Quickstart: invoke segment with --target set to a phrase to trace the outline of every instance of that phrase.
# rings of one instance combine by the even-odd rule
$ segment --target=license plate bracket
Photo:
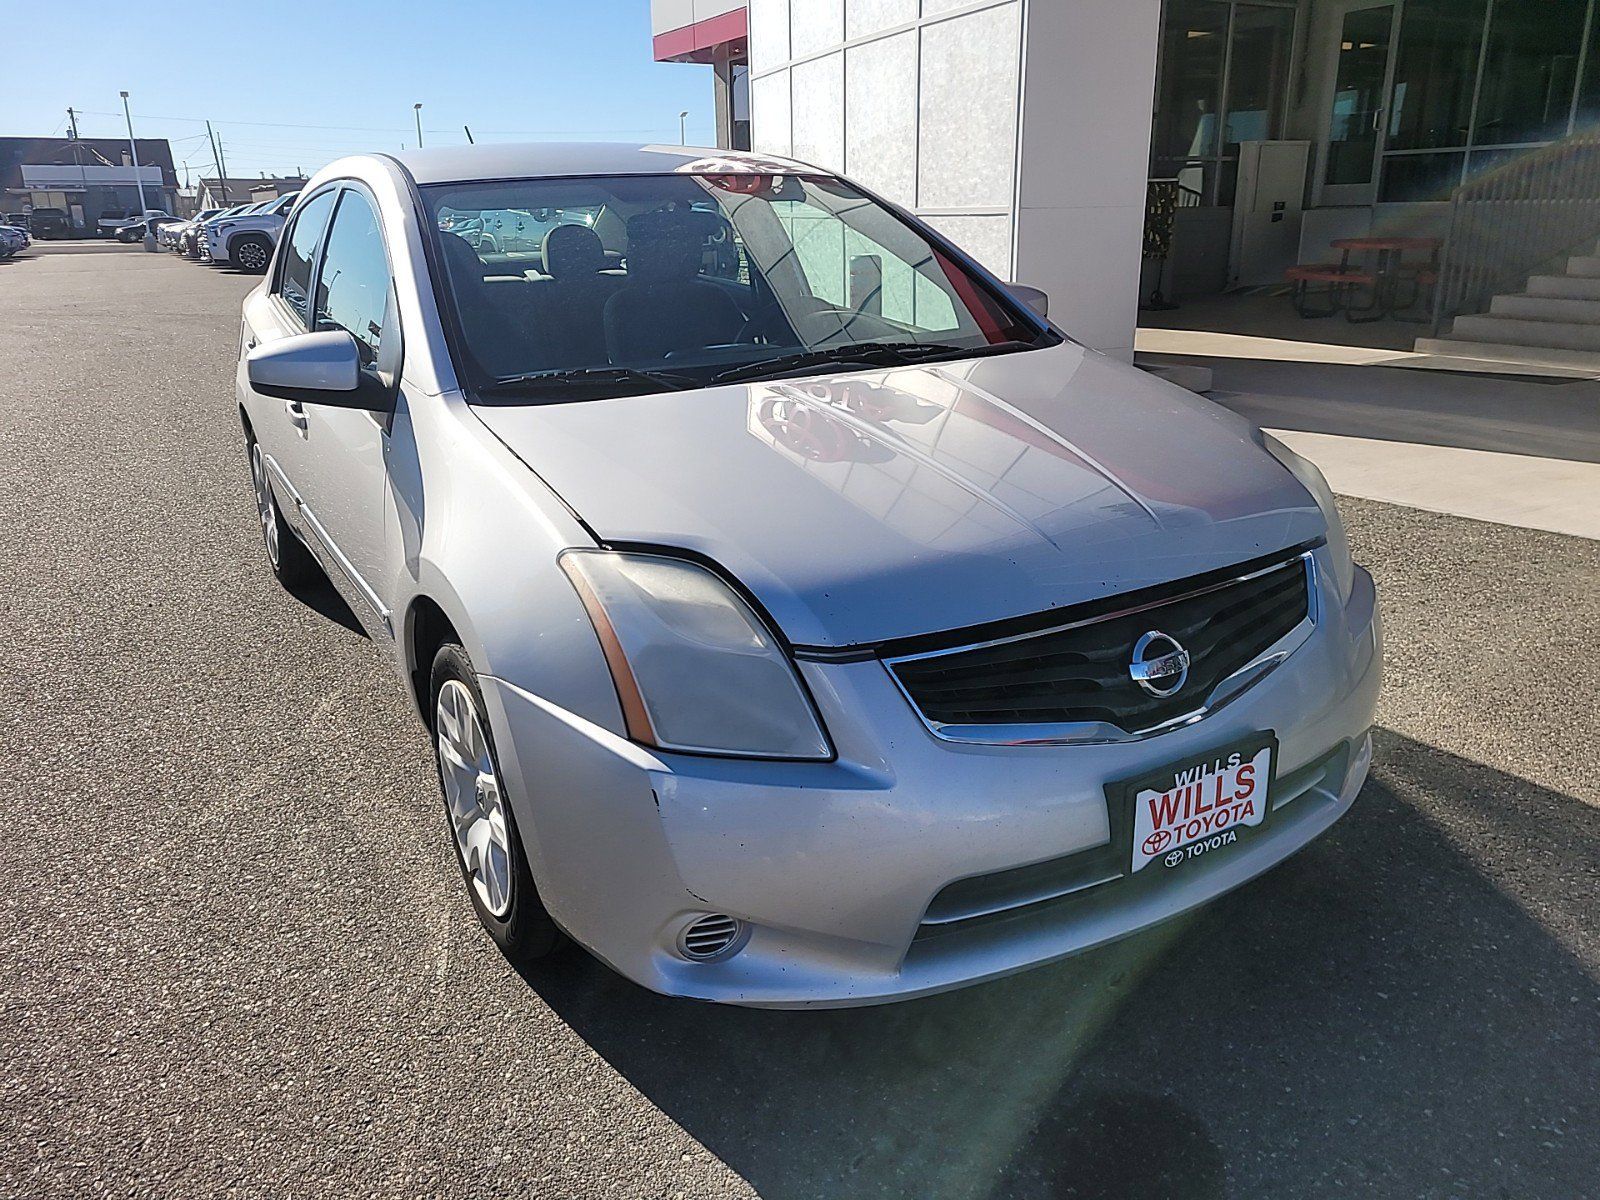
[[[1111,810],[1126,833],[1124,865],[1129,876],[1153,865],[1171,869],[1260,829],[1271,814],[1270,793],[1277,762],[1278,742],[1274,732],[1265,731],[1229,742],[1209,751],[1188,755],[1162,768],[1107,786]]]

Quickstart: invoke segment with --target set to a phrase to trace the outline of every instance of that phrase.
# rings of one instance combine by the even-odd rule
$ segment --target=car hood
[[[1240,563],[1317,538],[1326,527],[1313,499],[1277,460],[1257,445],[1246,420],[1112,358],[1067,343],[1056,347],[968,361],[594,401],[474,408],[481,420],[559,494],[604,541],[681,548],[713,559],[751,590],[795,645],[841,647],[920,635],[1049,610]]]

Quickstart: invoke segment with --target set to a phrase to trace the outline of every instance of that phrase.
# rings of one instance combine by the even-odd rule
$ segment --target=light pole
[[[423,145],[423,137],[420,114],[422,106],[420,102],[414,104],[414,111],[416,122],[418,147],[420,149]]]
[[[687,145],[686,134],[686,119],[689,114],[687,110],[679,113],[680,125],[680,145]]]
[[[148,209],[131,121],[131,112],[129,106],[129,93],[124,89],[120,94],[124,107],[130,145],[131,158],[140,200],[141,217],[145,223],[144,248],[152,253],[158,249],[155,236],[148,217]]]

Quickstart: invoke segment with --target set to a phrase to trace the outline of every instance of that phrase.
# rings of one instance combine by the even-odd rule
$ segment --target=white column
[[[1160,0],[1029,0],[1026,15],[1022,121],[1016,206],[1013,278],[1048,291],[1052,319],[1090,346],[1131,359],[1137,313],[1145,196],[1160,15]]]

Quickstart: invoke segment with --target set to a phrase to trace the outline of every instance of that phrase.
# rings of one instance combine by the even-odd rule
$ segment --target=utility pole
[[[223,151],[223,141],[219,133],[216,139],[217,150],[220,162],[220,168],[223,174],[224,184],[226,189],[227,173],[225,154]]]
[[[221,192],[222,207],[229,207],[229,196],[226,177],[222,165],[218,142],[212,130],[211,124],[208,119],[206,123],[208,140],[211,147],[216,168]]]
[[[417,139],[419,150],[423,145],[423,136],[420,113],[423,105],[419,102],[414,104],[414,112],[416,121]]]
[[[76,114],[75,109],[69,105],[66,110],[69,124],[69,136],[74,162],[79,167],[80,179],[80,186],[85,202],[87,202],[88,192],[86,173],[83,161],[83,149],[78,143],[78,134]],[[69,206],[69,215],[71,210]]]

